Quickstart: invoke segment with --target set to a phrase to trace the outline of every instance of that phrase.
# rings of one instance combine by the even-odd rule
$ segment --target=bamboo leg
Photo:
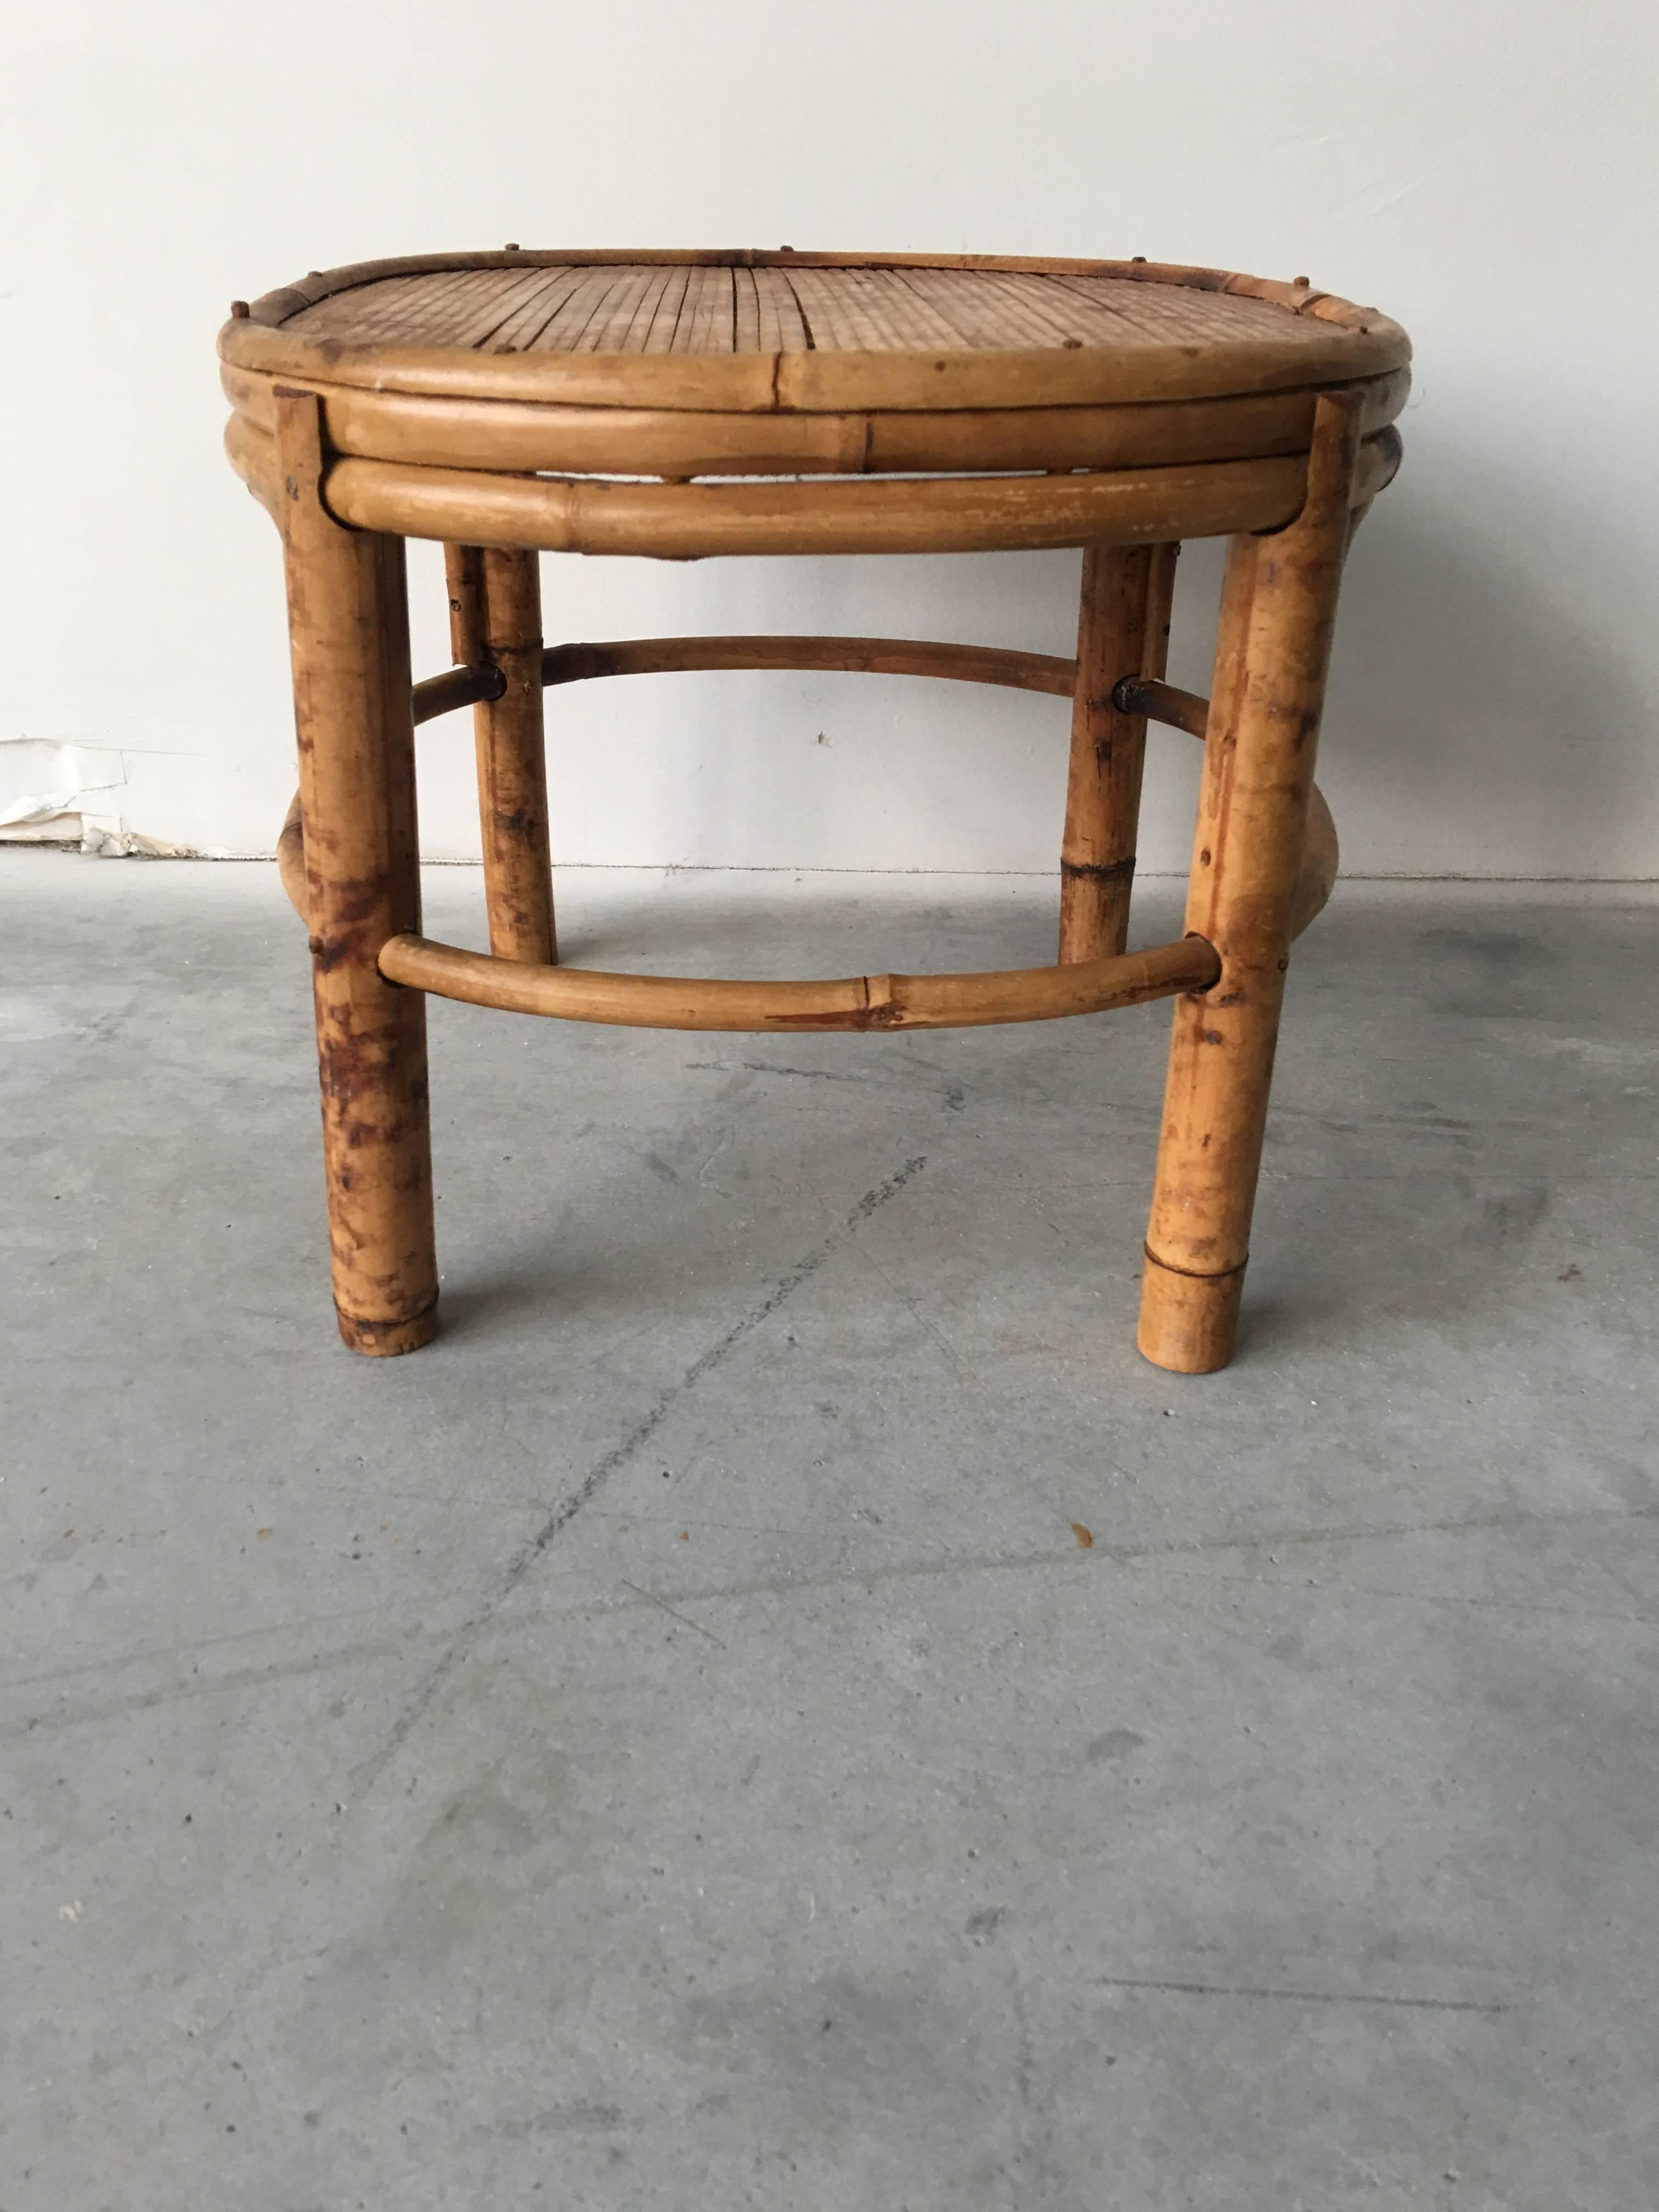
[[[1325,394],[1318,401],[1305,506],[1295,522],[1273,535],[1235,537],[1230,548],[1187,912],[1187,932],[1204,936],[1222,957],[1222,976],[1209,992],[1176,1000],[1160,1148],[1146,1251],[1138,1343],[1150,1361],[1176,1372],[1212,1372],[1232,1357],[1291,934],[1291,901],[1301,860],[1359,434],[1359,402],[1346,394]]]
[[[1113,703],[1112,690],[1125,675],[1162,676],[1165,668],[1176,544],[1152,546],[1090,546],[1084,550],[1076,685],[1062,852],[1059,960],[1065,964],[1121,953],[1127,945],[1146,737],[1146,717],[1121,713]]]
[[[321,406],[313,394],[277,397],[284,536],[334,1296],[341,1337],[355,1351],[381,1356],[415,1350],[433,1335],[437,1294],[428,1126],[424,994],[386,983],[376,963],[388,938],[419,926],[420,903],[404,560],[401,539],[340,528],[321,504]]]
[[[475,706],[475,735],[490,948],[500,957],[547,964],[557,960],[550,866],[544,744],[539,563],[536,552],[447,548],[452,613],[452,638],[457,658],[492,663],[501,670],[506,685],[499,696]]]

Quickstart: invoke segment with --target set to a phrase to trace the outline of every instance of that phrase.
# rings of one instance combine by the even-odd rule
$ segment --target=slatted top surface
[[[1295,352],[1329,343],[1329,325],[1260,298],[1108,276],[945,267],[663,265],[573,262],[548,266],[434,270],[378,278],[336,293],[283,318],[283,331],[343,344],[454,349],[483,354],[747,355],[799,352],[917,353],[1223,346],[1243,340]]]
[[[232,369],[450,400],[749,411],[923,410],[1170,401],[1288,390],[1380,375],[1404,367],[1410,344],[1396,324],[1299,280],[1279,284],[1219,270],[1123,262],[777,252],[527,252],[517,248],[357,264],[311,275],[234,311],[219,347]]]

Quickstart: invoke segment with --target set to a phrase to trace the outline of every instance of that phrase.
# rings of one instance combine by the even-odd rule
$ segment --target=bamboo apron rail
[[[280,526],[286,559],[301,787],[277,845],[283,882],[311,935],[335,1308],[344,1341],[374,1355],[412,1351],[433,1335],[437,1309],[423,1002],[429,993],[503,1010],[622,1025],[763,1032],[939,1028],[1046,1019],[1173,999],[1171,1053],[1144,1270],[1139,1345],[1176,1371],[1211,1371],[1232,1356],[1289,946],[1324,904],[1337,873],[1336,830],[1312,775],[1340,579],[1354,527],[1398,466],[1410,347],[1396,324],[1311,286],[1133,259],[507,250],[353,264],[235,306],[219,338],[231,463]],[[542,709],[544,688],[609,676],[711,670],[841,670],[975,682],[1066,697],[1072,704],[1054,965],[960,975],[877,975],[787,983],[597,973],[558,961]],[[538,556],[544,550],[688,559],[738,554],[1009,550],[1083,549],[1076,657],[915,640],[790,636],[544,643]],[[466,705],[473,709],[490,953],[430,941],[421,933],[413,728]],[[1139,952],[1127,949],[1142,765],[1149,722],[1201,738],[1205,755],[1183,938]],[[1179,541],[1212,534],[1231,541],[1210,699],[1164,680]],[[410,671],[404,540],[445,544],[453,667],[416,684]]]

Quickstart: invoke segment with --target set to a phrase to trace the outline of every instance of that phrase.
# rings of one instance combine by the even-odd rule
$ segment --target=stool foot
[[[337,1306],[336,1316],[340,1338],[349,1349],[368,1357],[386,1358],[399,1356],[419,1349],[433,1340],[438,1326],[435,1305],[422,1314],[404,1322],[373,1322],[356,1319]]]
[[[1139,1352],[1152,1364],[1174,1373],[1208,1374],[1228,1365],[1234,1353],[1244,1273],[1243,1265],[1216,1277],[1196,1275],[1166,1267],[1149,1251],[1146,1255],[1137,1342]]]

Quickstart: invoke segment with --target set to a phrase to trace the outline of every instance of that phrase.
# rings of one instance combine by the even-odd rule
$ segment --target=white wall
[[[1313,280],[1396,315],[1419,349],[1404,472],[1358,541],[1321,769],[1354,872],[1632,877],[1659,874],[1659,562],[1653,130],[1659,13],[1645,4],[1326,0],[1026,0],[974,7],[945,0],[699,0],[699,5],[432,0],[11,0],[0,124],[5,459],[0,735],[87,747],[114,787],[89,805],[155,838],[232,851],[269,850],[294,782],[276,537],[222,459],[213,335],[228,302],[329,263],[452,246],[702,244],[1150,254]],[[1055,855],[1066,720],[1061,703],[959,687],[846,677],[649,678],[550,695],[557,857],[568,860],[1044,869]],[[550,637],[783,628],[965,637],[1070,650],[1076,556],[664,565],[549,560],[544,575]],[[475,850],[465,716],[422,735],[425,842],[434,854]],[[1152,780],[1143,866],[1184,866],[1193,759],[1170,734]],[[1174,674],[1205,689],[1217,549],[1186,560]],[[447,660],[435,557],[415,548],[417,670]]]

